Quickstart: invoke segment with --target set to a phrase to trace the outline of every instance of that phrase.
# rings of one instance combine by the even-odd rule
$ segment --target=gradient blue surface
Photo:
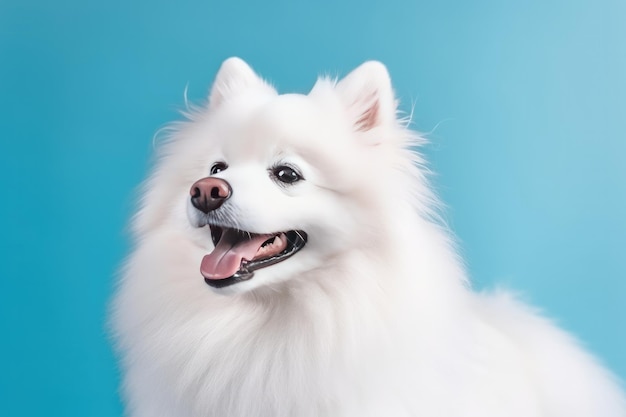
[[[118,373],[106,336],[105,315],[115,272],[128,246],[125,225],[132,210],[135,188],[148,170],[154,131],[176,117],[187,84],[191,100],[202,100],[220,62],[231,54],[241,56],[284,91],[308,91],[318,73],[343,74],[366,59],[379,59],[388,65],[404,110],[414,107],[415,127],[431,134],[427,153],[438,176],[434,180],[450,209],[447,216],[459,237],[477,288],[500,283],[519,290],[578,336],[622,378],[626,378],[626,163],[626,3],[621,0],[577,1],[372,1],[159,2],[146,0],[97,2],[3,0],[0,4],[0,179],[3,195],[0,210],[0,354],[0,416],[116,416],[122,413],[117,393]]]

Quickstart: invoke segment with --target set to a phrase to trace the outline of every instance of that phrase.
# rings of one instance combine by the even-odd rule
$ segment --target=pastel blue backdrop
[[[0,5],[0,179],[3,196],[0,208],[0,363],[0,416],[118,416],[123,412],[117,393],[119,376],[105,331],[106,306],[113,287],[113,277],[128,247],[126,228],[137,186],[148,170],[154,133],[169,120],[177,119],[186,85],[192,100],[202,100],[222,59],[232,55],[242,56],[283,91],[308,91],[318,73],[343,74],[366,59],[377,59],[387,63],[404,110],[414,107],[414,127],[427,132],[432,144],[425,150],[437,175],[434,182],[450,208],[446,215],[459,238],[477,289],[500,284],[517,289],[578,336],[622,378],[626,377],[626,79],[626,1],[497,1],[291,1],[201,2],[37,0],[3,0]]]

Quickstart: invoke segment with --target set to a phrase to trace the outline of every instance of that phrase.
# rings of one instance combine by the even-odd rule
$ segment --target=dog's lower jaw
[[[217,280],[215,279],[204,278],[206,284],[216,289],[219,289],[232,286],[241,282],[250,280],[254,276],[254,272],[246,270],[242,267],[233,275],[229,277]]]
[[[216,247],[212,253],[204,257],[201,267],[201,272],[207,284],[214,288],[224,288],[253,278],[255,271],[272,266],[287,260],[304,248],[307,242],[308,236],[304,231],[293,230],[274,234],[254,234],[224,227],[211,226],[210,230]],[[233,271],[232,275],[223,277],[214,272],[222,272],[226,270]],[[239,249],[246,246],[249,254],[240,255],[247,250]],[[230,265],[222,266],[224,262],[230,262]],[[224,261],[228,257],[232,258]],[[253,256],[252,249],[255,253]]]

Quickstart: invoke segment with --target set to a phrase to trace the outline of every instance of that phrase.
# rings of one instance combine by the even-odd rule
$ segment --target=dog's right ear
[[[389,74],[385,66],[377,61],[369,61],[359,66],[337,83],[336,89],[345,106],[354,126],[356,132],[366,132],[379,126],[395,123],[397,103],[394,96]]]
[[[276,94],[276,91],[255,73],[249,65],[241,59],[236,57],[232,57],[225,60],[222,64],[217,74],[209,95],[209,108],[214,109],[230,98],[235,96],[246,90],[257,89],[261,91],[265,91],[271,94]]]

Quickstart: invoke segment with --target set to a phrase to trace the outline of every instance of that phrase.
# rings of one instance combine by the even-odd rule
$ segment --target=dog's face
[[[198,276],[218,292],[236,293],[297,278],[329,265],[341,254],[367,244],[376,219],[372,217],[382,199],[392,198],[386,171],[397,145],[385,143],[388,130],[397,128],[394,99],[386,69],[379,63],[365,63],[338,83],[320,80],[308,95],[279,95],[238,58],[231,58],[222,65],[211,92],[208,109],[201,110],[177,135],[168,152],[173,160],[167,175],[180,175],[176,182],[184,187],[184,192],[171,197],[185,206],[175,204],[178,220],[183,221],[180,211],[185,211],[186,228],[190,240],[204,248],[206,255],[191,262],[197,262]]]

